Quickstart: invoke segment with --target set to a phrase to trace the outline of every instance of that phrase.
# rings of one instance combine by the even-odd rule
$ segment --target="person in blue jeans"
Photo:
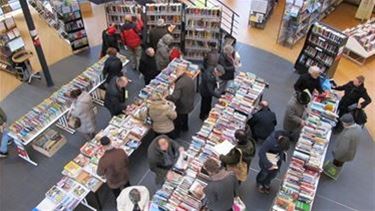
[[[11,138],[8,134],[7,125],[6,126],[7,117],[4,111],[0,108],[0,134],[2,134],[0,149],[0,158],[4,158],[7,157],[8,153],[8,144],[12,143],[11,142]]]
[[[282,161],[286,160],[285,152],[289,150],[289,141],[288,132],[280,130],[274,132],[266,139],[261,148],[258,154],[259,156],[259,165],[261,169],[256,178],[257,186],[257,190],[261,193],[270,193],[270,184],[272,180],[276,177],[279,171]]]

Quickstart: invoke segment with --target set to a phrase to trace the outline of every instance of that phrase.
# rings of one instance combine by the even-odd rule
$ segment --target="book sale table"
[[[46,193],[44,198],[33,211],[66,210],[74,210],[80,203],[92,211],[97,209],[88,204],[86,198],[90,192],[94,193],[98,203],[99,209],[101,207],[99,198],[97,193],[100,188],[106,181],[96,174],[98,162],[104,151],[100,143],[100,139],[104,136],[109,137],[112,141],[111,143],[113,147],[123,149],[127,154],[130,157],[135,150],[141,145],[143,139],[150,130],[150,127],[145,120],[140,118],[142,112],[147,109],[147,100],[151,95],[159,93],[165,96],[169,94],[171,88],[178,77],[176,74],[176,68],[184,68],[185,72],[194,79],[198,77],[199,73],[199,66],[187,61],[179,59],[175,59],[148,85],[141,90],[132,104],[128,105],[124,115],[114,116],[107,127],[99,132],[94,139],[86,143],[81,147],[79,155],[71,161],[66,164],[62,172],[63,178]]]
[[[198,190],[206,186],[205,180],[208,176],[200,172],[205,161],[209,158],[219,159],[217,147],[222,144],[227,144],[234,146],[236,141],[234,137],[235,130],[245,128],[246,122],[249,117],[254,111],[267,85],[265,81],[250,73],[239,72],[241,73],[235,78],[234,83],[227,87],[226,92],[218,101],[218,102],[210,112],[209,116],[204,122],[199,132],[193,137],[190,145],[183,155],[183,159],[177,161],[174,167],[169,173],[168,179],[166,180],[161,189],[157,191],[153,197],[151,205],[151,209],[156,210],[201,210],[203,203],[202,201],[204,197]]]
[[[84,90],[91,94],[94,102],[103,105],[98,88],[103,84],[105,80],[102,74],[102,71],[107,55],[88,68],[82,73],[70,82],[59,89],[41,103],[33,108],[33,109],[10,125],[9,130],[9,135],[13,138],[17,148],[18,155],[25,160],[33,165],[37,166],[37,163],[31,159],[25,147],[32,142],[47,129],[54,124],[58,127],[72,134],[76,131],[68,126],[67,114],[69,113],[72,100],[65,95],[71,91],[71,90],[79,88]],[[130,61],[124,56],[119,54],[118,56],[122,61],[124,66]]]
[[[321,173],[323,168],[325,158],[332,133],[331,131],[333,126],[335,126],[338,117],[336,113],[339,101],[337,96],[333,92],[326,95],[316,96],[313,101],[309,104],[305,117],[305,125],[302,130],[294,151],[287,171],[282,182],[280,189],[275,199],[271,208],[272,211],[285,211],[293,210],[308,211],[312,210],[314,200],[317,190]]]

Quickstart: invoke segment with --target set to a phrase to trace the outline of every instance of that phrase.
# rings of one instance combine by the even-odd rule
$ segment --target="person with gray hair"
[[[323,91],[320,81],[320,79],[321,69],[317,66],[311,66],[308,71],[308,73],[305,73],[301,75],[294,85],[294,88],[296,92],[301,92],[305,90],[306,88],[312,95],[315,91],[316,92],[322,93]]]
[[[275,127],[277,124],[276,114],[269,108],[268,102],[263,100],[259,103],[260,107],[259,111],[253,114],[252,118],[248,120],[247,124],[250,126],[252,133],[253,138],[257,141],[260,140],[264,140],[274,131]]]
[[[168,34],[165,34],[160,40],[157,45],[156,57],[156,61],[157,65],[159,71],[161,71],[167,67],[170,61],[169,58],[171,47],[171,45],[174,39],[172,35]]]
[[[217,65],[216,67],[211,67],[206,70],[203,72],[199,90],[202,98],[201,99],[200,118],[202,121],[206,119],[211,109],[212,99],[212,97],[216,97],[219,98],[221,94],[221,93],[217,92],[218,85],[218,77],[219,77],[225,74],[225,70],[224,69],[221,65]]]
[[[148,189],[144,186],[130,186],[132,187],[128,187],[121,191],[121,194],[118,196],[117,201],[117,210],[120,211],[147,211],[149,210],[149,206],[150,196]]]
[[[225,45],[227,46],[224,46],[223,51],[221,54],[219,58],[219,64],[224,68],[225,72],[226,73],[219,78],[225,82],[235,79],[234,78],[235,71],[234,58],[234,51],[235,53],[233,46],[229,45]]]

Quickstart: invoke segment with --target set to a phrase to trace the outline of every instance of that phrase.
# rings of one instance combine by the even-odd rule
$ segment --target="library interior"
[[[193,211],[197,210],[227,211],[263,210],[282,211],[308,211],[312,210],[363,211],[375,210],[375,140],[375,102],[375,45],[375,0],[0,0],[0,211],[16,210],[53,211],[57,210],[126,211]]]

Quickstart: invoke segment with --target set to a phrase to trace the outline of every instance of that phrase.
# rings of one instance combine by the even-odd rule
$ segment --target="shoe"
[[[257,185],[257,191],[260,193],[265,193],[265,189],[264,188],[262,185]]]
[[[0,158],[6,158],[8,156],[8,152],[5,153],[1,152],[0,153]]]
[[[268,186],[264,186],[264,191],[266,194],[270,194],[271,188]]]
[[[13,140],[9,140],[8,142],[8,146],[12,144],[13,142]]]

